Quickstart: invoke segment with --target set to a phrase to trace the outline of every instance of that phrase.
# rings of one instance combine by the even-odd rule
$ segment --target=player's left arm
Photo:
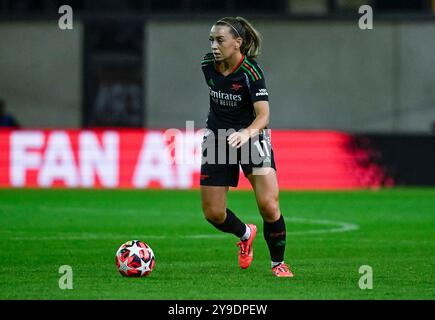
[[[259,134],[260,131],[268,126],[270,117],[269,102],[267,101],[261,100],[253,103],[254,108],[256,115],[254,121],[246,128],[238,132],[231,134],[228,138],[229,144],[234,147],[238,148],[245,143],[251,138]]]

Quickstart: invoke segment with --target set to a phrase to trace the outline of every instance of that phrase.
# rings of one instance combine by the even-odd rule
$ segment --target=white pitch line
[[[83,240],[114,239],[123,238],[128,239],[132,238],[145,239],[167,239],[171,238],[184,239],[208,239],[229,237],[229,234],[204,234],[182,235],[125,235],[110,233],[63,233],[47,236],[14,236],[6,237],[6,239],[15,240]],[[306,235],[317,234],[336,233],[353,231],[359,229],[358,225],[352,223],[327,220],[305,219],[307,218],[288,217],[285,222],[317,224],[328,226],[335,226],[335,228],[326,228],[310,230],[294,231],[288,231],[286,235]],[[0,237],[4,238],[1,233]]]
[[[358,225],[353,223],[336,221],[330,220],[321,220],[301,218],[291,217],[286,219],[286,221],[293,222],[316,224],[333,226],[337,226],[334,228],[328,228],[312,230],[305,230],[301,231],[287,232],[287,234],[297,235],[304,234],[317,234],[332,233],[347,232],[360,229]]]

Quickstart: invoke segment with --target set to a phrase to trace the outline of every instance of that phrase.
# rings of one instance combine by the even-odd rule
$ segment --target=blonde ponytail
[[[236,17],[245,30],[245,37],[241,47],[241,52],[249,57],[253,58],[257,57],[260,53],[261,41],[261,36],[259,32],[252,26],[252,24],[242,17]]]

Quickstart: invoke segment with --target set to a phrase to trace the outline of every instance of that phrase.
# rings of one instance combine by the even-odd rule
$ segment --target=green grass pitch
[[[216,230],[202,218],[199,191],[73,190],[40,190],[2,189],[0,193],[0,299],[237,299],[435,299],[435,189],[395,189],[374,191],[318,192],[280,192],[280,205],[287,222],[286,259],[296,276],[290,279],[272,277],[267,247],[262,234],[262,221],[256,207],[253,193],[231,190],[229,194],[229,206],[243,221],[257,223],[259,232],[255,241],[254,260],[250,268],[245,270],[238,268],[236,238]],[[114,257],[117,248],[124,242],[133,239],[145,241],[154,249],[157,264],[151,275],[145,278],[124,278],[116,271]],[[63,265],[70,265],[73,271],[73,290],[59,290],[59,267]],[[373,289],[361,290],[358,285],[361,275],[358,268],[363,265],[370,265],[373,271]]]

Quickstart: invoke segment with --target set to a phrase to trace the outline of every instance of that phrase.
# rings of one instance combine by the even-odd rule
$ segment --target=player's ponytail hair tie
[[[241,46],[240,51],[245,55],[249,57],[254,58],[259,55],[261,43],[261,38],[260,34],[247,20],[242,17],[224,17],[216,22],[215,25],[226,25],[231,28],[231,32],[235,37],[239,37],[243,39],[243,42]]]

